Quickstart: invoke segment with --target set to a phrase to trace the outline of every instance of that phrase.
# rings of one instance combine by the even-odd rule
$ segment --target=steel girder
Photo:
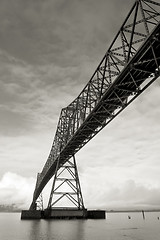
[[[52,147],[48,158],[43,168],[42,172],[38,174],[37,179],[36,187],[34,192],[33,201],[30,208],[33,208],[35,202],[44,187],[53,175],[54,175],[58,159],[60,159],[60,167],[77,152],[101,130],[122,111],[137,97],[153,82],[160,76],[160,4],[158,1],[144,0],[136,0],[134,4],[117,34],[91,78],[90,80],[75,100],[65,108],[62,109]]]

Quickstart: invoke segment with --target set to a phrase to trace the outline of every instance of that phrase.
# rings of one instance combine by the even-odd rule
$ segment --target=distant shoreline
[[[144,210],[146,209],[139,210],[127,209],[125,210],[103,210],[107,213],[123,213],[136,212],[134,213],[138,212],[142,213],[143,212],[160,212],[160,209],[148,209]],[[0,213],[21,213],[22,210],[18,209],[16,210],[0,210]],[[97,209],[100,210],[102,209]]]
[[[144,210],[146,209],[138,210],[131,210],[127,209],[129,210],[106,210],[107,213],[120,213],[135,212],[143,212],[141,211],[146,212],[160,212],[160,209],[150,209]]]
[[[3,210],[5,211],[1,210],[0,209],[0,213],[21,213],[21,210],[17,210],[16,212],[16,210],[14,211],[10,210],[12,211],[7,211]]]

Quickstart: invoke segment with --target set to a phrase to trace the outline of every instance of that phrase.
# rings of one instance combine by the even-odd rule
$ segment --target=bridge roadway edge
[[[81,209],[65,208],[61,208],[59,209],[46,209],[42,211],[43,210],[22,210],[21,215],[21,220],[31,220],[36,219],[34,220],[47,219],[87,219],[105,219],[106,217],[106,211],[104,210],[93,210]]]

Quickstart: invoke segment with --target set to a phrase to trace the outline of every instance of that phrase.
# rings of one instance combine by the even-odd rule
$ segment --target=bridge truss
[[[56,171],[57,162],[59,161],[58,168],[61,168],[66,162],[100,131],[108,124],[148,87],[160,76],[160,4],[158,0],[153,1],[149,0],[136,0],[114,39],[91,78],[79,95],[74,101],[61,111],[57,128],[50,153],[41,173],[38,174],[37,181],[30,209],[34,209],[36,201],[47,183],[55,173]]]

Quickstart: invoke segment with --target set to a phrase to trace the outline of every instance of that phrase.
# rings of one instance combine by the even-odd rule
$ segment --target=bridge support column
[[[43,218],[48,219],[89,219],[87,218],[96,219],[105,219],[105,211],[101,210],[87,210],[84,205],[80,184],[77,167],[75,159],[75,155],[62,166],[61,167],[58,159],[52,187],[49,200],[47,209],[43,210],[43,203],[42,194],[39,195],[39,197],[34,204],[32,204],[29,210],[23,210],[21,215],[21,219],[39,219]]]
[[[44,213],[47,218],[51,217],[52,218],[77,218],[85,218],[87,213],[87,210],[85,209],[81,190],[80,184],[77,167],[76,163],[75,156],[73,156],[72,159],[68,160],[64,165],[60,167],[59,165],[59,161],[57,161],[56,171],[54,176],[53,183],[49,200],[48,206]]]

